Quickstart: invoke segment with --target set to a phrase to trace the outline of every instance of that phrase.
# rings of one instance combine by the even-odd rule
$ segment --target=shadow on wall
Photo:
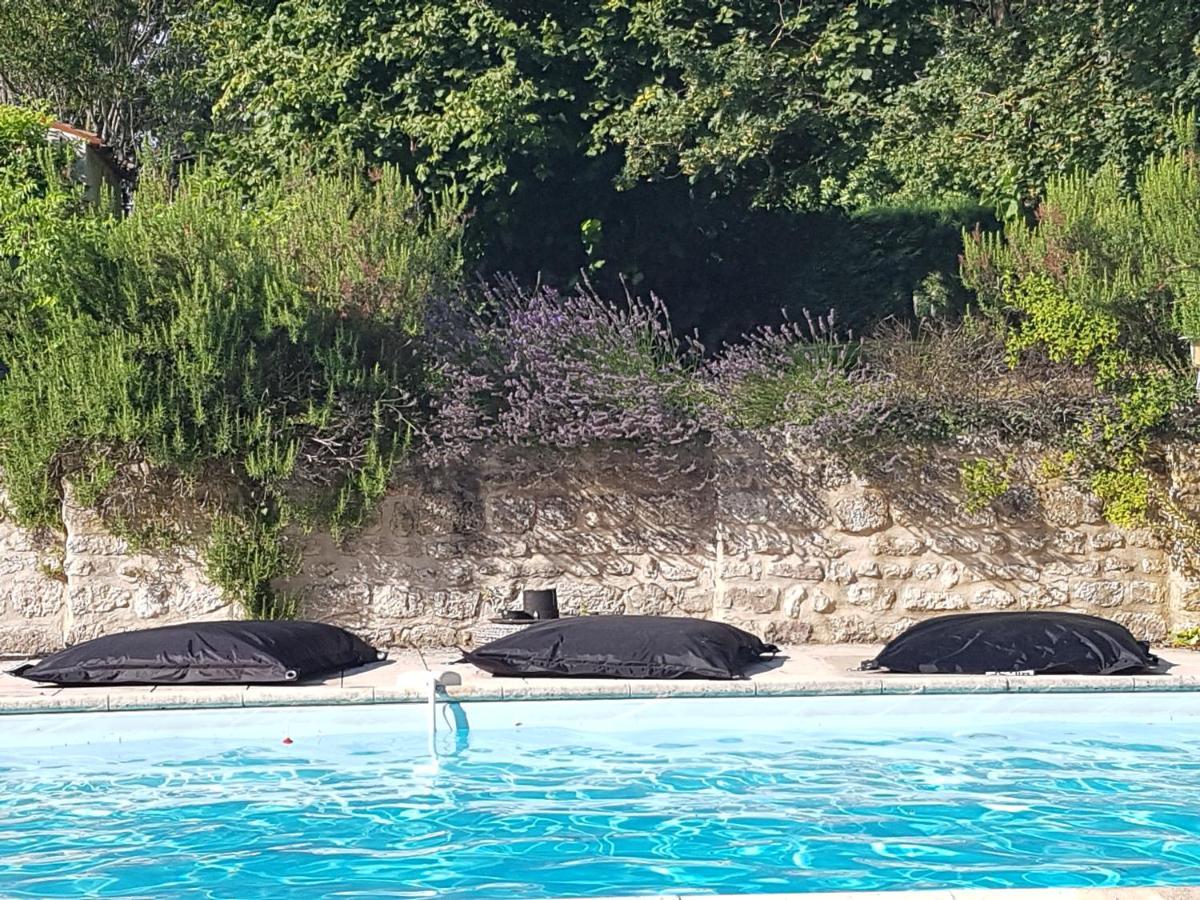
[[[321,536],[308,541],[303,574],[290,585],[303,597],[303,614],[352,627],[384,645],[464,645],[477,622],[517,605],[521,589],[554,586],[563,614],[626,612],[707,616],[741,625],[774,642],[885,640],[922,617],[961,610],[1061,608],[1113,617],[1144,637],[1165,637],[1167,558],[1148,535],[1122,532],[1103,523],[1095,499],[1061,486],[1015,488],[987,511],[965,511],[954,455],[914,460],[897,476],[865,482],[839,462],[795,447],[782,451],[748,440],[735,445],[701,449],[698,456],[657,469],[632,454],[613,450],[579,455],[522,453],[493,457],[477,470],[417,472],[385,504],[379,521],[344,548]]]
[[[466,467],[410,473],[396,493],[387,498],[375,523],[343,547],[320,534],[306,540],[302,573],[280,586],[301,596],[302,614],[351,626],[391,646],[468,644],[473,625],[518,604],[522,589],[556,586],[563,615],[629,612],[705,616],[713,612],[716,498],[710,484],[712,465],[695,447],[675,466],[669,460],[645,461],[628,451],[608,450],[583,455],[525,451],[494,455],[479,470]]]

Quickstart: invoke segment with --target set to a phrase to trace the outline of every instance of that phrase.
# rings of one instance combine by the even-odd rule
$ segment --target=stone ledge
[[[1160,654],[1171,667],[1167,674],[1120,676],[1004,676],[908,675],[858,671],[852,667],[862,658],[872,656],[874,648],[857,645],[805,645],[785,649],[777,659],[758,664],[747,679],[739,681],[493,678],[465,664],[454,664],[457,654],[400,653],[387,663],[343,672],[320,681],[296,685],[112,687],[63,688],[40,686],[0,673],[0,714],[26,714],[46,712],[89,712],[227,707],[298,706],[427,702],[430,669],[452,673],[442,695],[452,701],[479,702],[664,698],[993,694],[1200,691],[1200,653],[1168,650]]]

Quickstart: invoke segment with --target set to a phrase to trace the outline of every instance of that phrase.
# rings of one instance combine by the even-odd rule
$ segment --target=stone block
[[[876,611],[883,611],[891,608],[896,600],[896,594],[894,590],[874,584],[855,584],[848,588],[845,595],[846,602],[855,606]]]
[[[1018,600],[1019,609],[1032,610],[1056,607],[1066,605],[1068,598],[1067,588],[1063,585],[1055,584],[1037,586],[1024,589],[1019,593]]]
[[[779,605],[779,592],[777,588],[765,586],[735,586],[726,588],[724,594],[725,599],[733,609],[749,610],[755,613],[767,613],[775,611]]]
[[[825,580],[832,583],[840,585],[847,585],[852,583],[857,579],[853,569],[847,562],[840,561],[831,561],[826,568],[825,575]]]
[[[851,553],[852,547],[843,542],[820,533],[810,533],[801,538],[797,538],[792,544],[796,555],[805,558],[837,559]]]
[[[767,497],[761,493],[734,492],[726,494],[722,494],[719,499],[719,515],[725,520],[731,523],[750,524],[763,524],[769,520],[769,507]]]
[[[533,527],[536,511],[536,504],[532,498],[525,496],[498,495],[488,497],[485,501],[485,522],[488,528],[499,533],[520,534],[528,531]]]
[[[463,622],[472,622],[479,617],[482,603],[482,592],[478,590],[435,590],[423,594],[419,602],[424,612],[438,617]]]
[[[880,491],[868,488],[856,493],[836,500],[833,505],[835,520],[840,530],[853,534],[868,534],[880,531],[891,525],[891,514],[886,496]]]
[[[418,499],[418,516],[417,529],[428,534],[469,534],[479,531],[483,525],[483,518],[478,500],[474,495],[458,490],[430,490],[422,493]]]
[[[635,565],[632,560],[623,558],[611,558],[603,560],[603,574],[614,576],[628,576],[632,575],[635,569]]]
[[[761,634],[764,641],[782,646],[803,644],[811,639],[813,632],[812,625],[791,619],[777,620],[769,620],[761,629]],[[751,631],[755,631],[755,625],[748,623]]]
[[[747,561],[735,561],[723,560],[720,573],[722,578],[733,578],[757,580],[761,577],[761,566]]]
[[[1092,534],[1088,540],[1090,546],[1093,551],[1105,552],[1124,547],[1125,545],[1125,537],[1121,532],[1113,530],[1109,530]]]
[[[913,567],[912,577],[918,580],[927,581],[937,578],[941,571],[941,567],[938,563],[930,562],[921,562]]]
[[[1144,574],[1166,574],[1168,567],[1165,558],[1146,556],[1141,559],[1139,565],[1140,571]]]
[[[776,530],[747,527],[734,527],[726,529],[723,535],[723,544],[726,552],[734,554],[759,553],[770,555],[783,556],[792,552],[793,545],[788,535]]]
[[[799,617],[802,609],[802,605],[807,595],[807,588],[799,585],[793,585],[782,592],[781,610],[788,616],[792,618]]]
[[[1070,485],[1064,485],[1046,492],[1042,499],[1043,517],[1049,524],[1062,527],[1068,527],[1084,524],[1098,524],[1103,521],[1102,506],[1098,498],[1085,493]]]
[[[659,563],[659,576],[668,581],[694,581],[698,579],[703,571],[700,567],[688,564],[673,564]]]
[[[11,658],[36,658],[61,649],[64,645],[64,636],[58,623],[53,624],[38,622],[21,621],[19,622],[0,622],[0,656]]]
[[[1079,531],[1064,528],[1055,531],[1051,540],[1051,546],[1054,551],[1061,554],[1081,555],[1087,552],[1088,548],[1087,536]]]
[[[825,569],[820,562],[808,560],[801,561],[791,559],[767,563],[767,574],[776,577],[802,581],[819,582],[825,578]]]
[[[612,614],[625,612],[625,599],[622,592],[616,588],[603,585],[584,582],[564,582],[557,585],[558,600],[560,611],[565,615],[576,615],[586,613],[597,613]]]
[[[74,615],[86,615],[111,612],[120,609],[130,608],[135,591],[127,585],[92,580],[81,584],[69,584],[66,593],[66,602]]]
[[[624,599],[625,605],[629,612],[634,613],[652,615],[660,615],[667,614],[672,611],[675,605],[672,595],[660,585],[650,583],[637,585],[626,591]]]
[[[131,552],[128,542],[123,539],[106,534],[73,534],[66,539],[65,550],[67,558],[74,556],[122,556]]]
[[[901,531],[890,532],[872,535],[870,539],[869,546],[871,553],[876,556],[910,557],[921,554],[926,548],[924,541]]]
[[[910,618],[890,623],[880,622],[874,619],[865,619],[854,616],[839,616],[835,615],[821,620],[824,640],[834,643],[877,643],[889,640],[914,622]]]
[[[552,530],[556,531],[573,530],[576,526],[581,510],[581,504],[576,498],[561,496],[542,497],[536,504],[536,526],[541,530]]]
[[[1017,599],[1009,592],[993,586],[979,591],[972,599],[970,605],[973,608],[991,609],[1008,608],[1016,605]]]
[[[1112,620],[1124,625],[1137,639],[1156,643],[1164,641],[1170,633],[1166,622],[1161,614],[1149,612],[1116,612],[1111,615]]]
[[[401,628],[395,632],[393,640],[385,643],[401,647],[452,647],[461,646],[466,643],[461,631],[451,626],[431,623],[418,623]]]
[[[1072,602],[1085,605],[1109,608],[1120,606],[1126,598],[1127,590],[1126,585],[1120,581],[1108,580],[1104,581],[1075,581],[1069,584],[1069,597]]]
[[[881,577],[896,580],[902,580],[910,578],[914,576],[914,570],[912,565],[908,563],[894,562],[885,562],[880,567]]]
[[[34,574],[28,574],[20,578],[6,579],[0,584],[0,612],[6,608],[14,614],[23,618],[44,618],[61,614],[65,606],[66,585],[61,582]]]
[[[940,586],[945,589],[949,589],[958,585],[963,578],[963,569],[961,565],[951,562],[943,565],[937,579]]]
[[[691,615],[702,615],[712,611],[714,604],[714,593],[711,589],[703,588],[688,588],[680,591],[675,600],[675,605],[679,611]]]
[[[826,593],[817,591],[812,593],[812,607],[814,612],[821,614],[827,614],[832,612],[836,606],[835,601]]]
[[[1129,584],[1129,600],[1134,603],[1159,604],[1165,602],[1166,596],[1165,587],[1159,583],[1147,581],[1134,581]]]
[[[918,587],[906,587],[901,593],[901,605],[905,610],[940,611],[963,610],[968,608],[968,603],[963,595],[939,591],[933,591]]]

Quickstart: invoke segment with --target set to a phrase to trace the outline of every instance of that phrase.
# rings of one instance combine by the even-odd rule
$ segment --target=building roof
[[[89,145],[98,149],[107,147],[103,140],[98,134],[84,130],[60,121],[55,121],[50,126],[50,130],[85,142]]]

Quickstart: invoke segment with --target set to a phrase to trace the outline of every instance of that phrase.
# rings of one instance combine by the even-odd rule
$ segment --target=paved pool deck
[[[879,646],[859,645],[806,645],[785,647],[776,658],[755,666],[748,679],[733,681],[521,678],[495,678],[468,664],[457,664],[457,650],[393,651],[387,661],[318,680],[275,686],[168,686],[60,687],[40,685],[6,674],[21,661],[0,661],[0,713],[83,712],[194,707],[237,707],[421,702],[427,699],[431,673],[440,673],[445,697],[473,701],[678,697],[855,695],[866,694],[934,694],[1036,692],[1071,693],[1105,691],[1200,691],[1200,653],[1188,650],[1156,649],[1163,663],[1157,672],[1122,676],[914,675],[856,671],[857,664],[876,655]]]

